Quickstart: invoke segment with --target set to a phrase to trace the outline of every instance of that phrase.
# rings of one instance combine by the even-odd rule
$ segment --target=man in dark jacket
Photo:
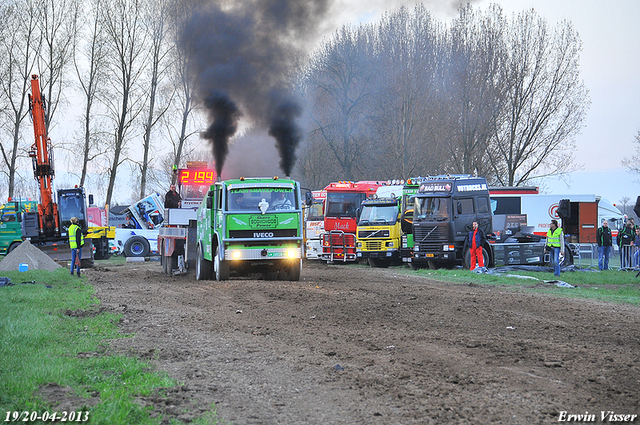
[[[599,270],[608,270],[608,266],[609,262],[610,254],[612,247],[612,237],[611,230],[608,226],[608,221],[604,220],[601,227],[597,230],[598,256],[598,264]]]
[[[474,270],[476,266],[476,261],[480,267],[485,267],[484,260],[483,251],[483,247],[486,237],[483,231],[478,227],[478,223],[474,221],[472,225],[472,230],[468,234],[468,236],[465,242],[465,250],[468,245],[470,252],[470,270]]]
[[[617,241],[620,248],[621,264],[621,268],[631,268],[631,247],[635,240],[635,231],[633,223],[631,220],[627,220],[625,227],[619,232]]]
[[[170,185],[170,189],[165,196],[165,208],[178,208],[180,207],[182,198],[181,198],[180,194],[177,193],[175,184]]]

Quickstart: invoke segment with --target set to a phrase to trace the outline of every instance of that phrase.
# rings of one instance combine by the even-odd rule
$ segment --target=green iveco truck
[[[296,281],[300,279],[303,254],[303,222],[300,184],[294,180],[273,178],[243,178],[216,182],[212,185],[197,211],[196,264],[196,280],[204,280],[214,278],[219,281],[229,279],[231,273],[242,275],[253,273],[262,273],[269,279],[291,280]]]

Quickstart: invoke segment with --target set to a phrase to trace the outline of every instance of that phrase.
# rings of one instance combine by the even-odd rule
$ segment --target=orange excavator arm
[[[52,234],[57,231],[59,226],[58,219],[57,205],[53,202],[53,190],[52,186],[54,175],[53,157],[51,144],[47,134],[45,117],[46,111],[46,104],[41,92],[39,83],[38,76],[34,74],[31,80],[32,93],[29,97],[29,106],[34,128],[35,141],[30,150],[29,155],[32,159],[35,179],[38,181],[40,193],[40,203],[38,206],[39,213],[40,227],[45,234]]]

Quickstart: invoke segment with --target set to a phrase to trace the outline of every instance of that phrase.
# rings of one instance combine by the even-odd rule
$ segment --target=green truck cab
[[[220,281],[229,279],[231,273],[246,275],[250,273],[263,273],[268,279],[299,280],[301,271],[304,246],[303,233],[303,214],[300,185],[296,180],[272,178],[243,178],[216,182],[212,185],[197,211],[196,254],[196,280],[205,280],[213,278]]]
[[[16,200],[8,202],[0,206],[0,255],[6,255],[23,242],[21,221],[18,216],[18,214],[37,211],[37,201]]]

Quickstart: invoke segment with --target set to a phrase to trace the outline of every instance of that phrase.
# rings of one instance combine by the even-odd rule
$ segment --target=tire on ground
[[[124,249],[124,255],[128,257],[143,257],[148,256],[150,252],[150,248],[149,243],[144,237],[140,236],[133,236],[125,242]]]
[[[214,263],[214,271],[216,280],[220,281],[224,281],[229,279],[230,272],[229,265],[229,261],[221,260],[219,254],[219,247],[216,248]]]
[[[378,268],[388,268],[390,264],[390,260],[386,258],[371,258],[370,256],[369,260],[369,264],[371,267]]]
[[[213,265],[211,261],[204,259],[203,251],[201,245],[197,245],[196,266],[196,280],[211,280],[212,276],[213,269]]]
[[[11,244],[7,250],[7,254],[11,252],[18,247],[21,243],[22,242],[15,242],[11,243]]]
[[[464,263],[463,265],[465,270],[470,270],[471,255],[469,249],[467,249],[464,255]],[[489,265],[489,257],[488,253],[484,247],[482,249],[482,253],[484,261],[484,267],[488,267]]]
[[[288,260],[280,272],[281,276],[281,280],[295,281],[299,281],[300,279],[302,264],[302,259],[298,259],[290,262]]]

